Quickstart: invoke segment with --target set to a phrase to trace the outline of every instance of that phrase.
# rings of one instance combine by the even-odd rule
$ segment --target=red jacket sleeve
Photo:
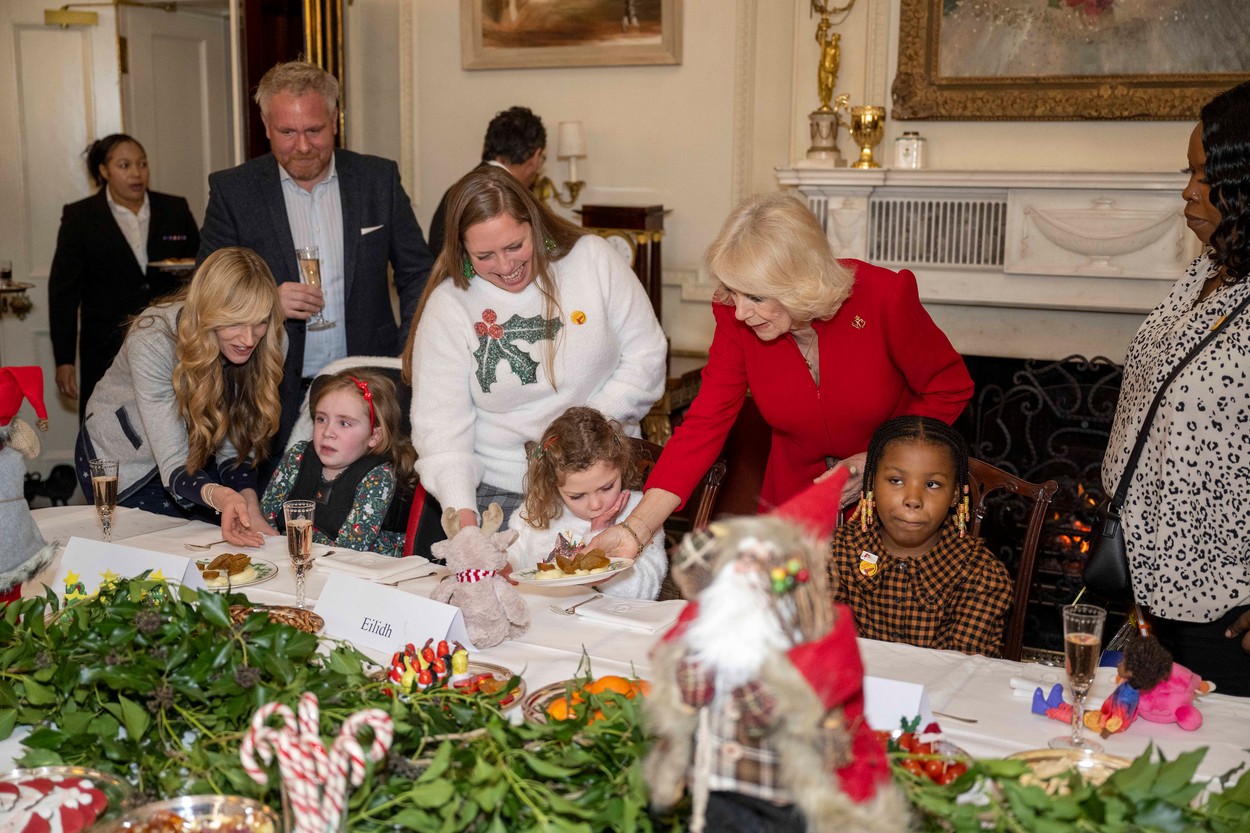
[[[742,406],[747,390],[747,380],[743,348],[733,327],[721,325],[726,316],[733,320],[732,308],[713,302],[713,311],[717,322],[707,364],[703,370],[701,387],[686,416],[666,445],[646,484],[646,488],[660,488],[678,495],[683,505],[706,472],[715,462]]]
[[[973,394],[974,385],[961,356],[953,347],[945,334],[934,322],[920,302],[914,273],[900,269],[896,283],[898,294],[895,305],[887,319],[886,346],[893,364],[905,377],[909,394],[900,404],[899,415],[910,414],[934,417],[950,424],[958,417]]]

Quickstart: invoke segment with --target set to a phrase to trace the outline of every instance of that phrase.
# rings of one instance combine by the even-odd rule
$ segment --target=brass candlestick
[[[882,141],[884,130],[885,111],[883,107],[870,105],[851,107],[850,133],[853,139],[860,147],[860,157],[851,167],[861,169],[880,168],[873,156],[873,148]]]

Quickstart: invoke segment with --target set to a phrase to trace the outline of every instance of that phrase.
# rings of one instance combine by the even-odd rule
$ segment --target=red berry
[[[491,324],[488,329],[488,333],[491,338],[497,340],[502,338],[504,331],[500,325],[496,324]]]
[[[482,316],[483,320],[488,324],[493,324],[497,319],[497,313],[491,309],[484,309]]]
[[[488,327],[484,322],[476,322],[474,325],[474,329],[477,336],[482,337],[487,335]]]

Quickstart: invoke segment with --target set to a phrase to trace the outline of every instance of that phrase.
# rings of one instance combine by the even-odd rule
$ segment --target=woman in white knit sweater
[[[644,290],[621,256],[601,239],[554,215],[508,172],[491,167],[474,170],[454,186],[448,197],[447,237],[417,310],[405,355],[405,377],[413,385],[412,430],[420,482],[445,507],[460,509],[460,525],[477,524],[477,513],[493,501],[501,504],[507,517],[518,506],[526,467],[525,442],[536,440],[551,421],[573,405],[592,406],[637,434],[639,422],[662,393],[667,344]]]

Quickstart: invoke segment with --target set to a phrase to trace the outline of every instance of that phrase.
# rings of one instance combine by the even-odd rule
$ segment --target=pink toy
[[[1210,686],[1200,676],[1181,665],[1174,663],[1169,677],[1148,691],[1141,693],[1136,716],[1147,721],[1165,724],[1175,722],[1183,729],[1189,731],[1197,730],[1202,724],[1202,715],[1193,703],[1195,695],[1208,693]]]

